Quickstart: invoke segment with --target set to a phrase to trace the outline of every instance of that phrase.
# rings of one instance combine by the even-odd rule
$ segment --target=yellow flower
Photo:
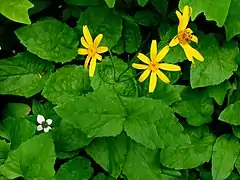
[[[104,46],[102,46],[98,47],[103,37],[103,34],[99,34],[93,41],[93,39],[91,35],[87,26],[83,26],[83,35],[85,35],[81,37],[81,44],[86,48],[79,48],[78,50],[78,54],[81,55],[87,55],[84,65],[85,68],[87,68],[90,61],[89,76],[92,77],[93,77],[95,71],[96,65],[96,61],[99,60],[101,61],[102,59],[101,53],[106,53],[104,52],[108,51],[108,47]]]
[[[198,43],[198,39],[194,34],[193,36],[193,31],[189,28],[187,28],[188,22],[189,24],[190,17],[192,13],[192,8],[188,6],[185,6],[183,10],[183,14],[182,14],[178,11],[176,11],[176,14],[179,20],[178,30],[178,34],[173,38],[169,44],[170,47],[177,46],[175,45],[180,44],[184,51],[188,60],[194,63],[194,61],[193,57],[200,61],[204,61],[204,59],[202,55],[195,49],[190,46],[190,42],[192,41],[196,43]]]
[[[141,53],[139,53],[137,57],[143,62],[146,64],[141,64],[133,63],[132,66],[137,69],[144,70],[145,70],[139,78],[139,81],[142,82],[150,75],[150,81],[149,88],[149,92],[153,92],[156,86],[157,82],[157,75],[163,82],[168,83],[170,83],[170,80],[168,78],[160,69],[168,71],[179,71],[181,70],[180,66],[176,65],[169,64],[165,63],[159,63],[166,55],[169,52],[170,48],[169,46],[165,46],[158,54],[157,51],[157,41],[155,40],[153,40],[151,45],[150,52],[150,59],[145,55]],[[150,74],[151,72],[151,76]]]

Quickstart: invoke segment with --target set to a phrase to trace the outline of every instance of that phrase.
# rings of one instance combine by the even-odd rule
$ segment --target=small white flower
[[[38,115],[37,117],[37,121],[39,124],[37,127],[37,131],[41,131],[44,130],[44,132],[49,132],[50,128],[51,129],[50,125],[52,124],[52,120],[50,119],[45,120],[45,119],[42,115]]]

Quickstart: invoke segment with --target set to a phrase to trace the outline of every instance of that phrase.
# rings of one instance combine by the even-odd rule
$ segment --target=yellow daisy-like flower
[[[176,45],[180,44],[184,51],[188,60],[194,63],[194,61],[193,57],[200,61],[204,61],[204,57],[195,49],[190,46],[190,42],[192,41],[196,43],[198,43],[198,39],[194,34],[193,36],[193,31],[189,28],[187,28],[192,12],[192,8],[189,6],[185,6],[183,10],[183,14],[182,14],[178,11],[176,11],[176,14],[179,20],[178,30],[178,34],[173,38],[169,44],[170,47],[176,46]]]
[[[142,82],[150,75],[149,92],[153,92],[156,86],[157,82],[157,75],[163,82],[168,83],[170,83],[170,80],[168,78],[160,69],[168,71],[181,71],[181,70],[180,66],[176,65],[169,64],[165,63],[159,63],[166,55],[169,52],[170,48],[169,46],[165,46],[158,54],[157,51],[157,41],[155,40],[153,40],[151,45],[150,52],[150,59],[145,55],[141,53],[139,53],[137,57],[143,62],[146,64],[141,64],[133,63],[132,66],[137,69],[144,70],[145,70],[141,75],[139,78],[139,81]],[[150,74],[151,72],[151,76]]]
[[[102,46],[98,47],[103,37],[103,34],[99,34],[93,41],[93,39],[91,35],[87,26],[83,26],[83,35],[85,35],[81,37],[81,44],[86,48],[79,48],[78,50],[78,54],[81,55],[87,55],[84,65],[85,68],[87,68],[90,61],[89,76],[92,77],[93,77],[95,70],[96,66],[96,62],[97,60],[101,61],[102,59],[101,53],[106,53],[104,52],[108,51],[108,47],[104,46]]]

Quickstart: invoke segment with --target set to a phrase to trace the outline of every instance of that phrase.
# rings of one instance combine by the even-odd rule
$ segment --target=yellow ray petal
[[[97,53],[104,53],[108,51],[108,47],[105,46],[101,46],[97,48]]]
[[[168,45],[166,46],[157,54],[156,61],[159,62],[166,56],[170,49],[170,48]]]
[[[82,35],[81,39],[81,43],[85,48],[89,48],[89,46],[84,37]]]
[[[183,44],[185,45],[180,44],[184,50],[186,56],[189,61],[194,62],[194,61],[192,54],[191,49],[190,47],[192,47],[188,44]]]
[[[141,75],[138,80],[141,82],[143,82],[149,75],[151,71],[148,69],[146,69]]]
[[[157,41],[156,40],[152,40],[150,51],[150,59],[153,61],[155,61],[155,59],[157,55]]]
[[[182,17],[179,23],[178,30],[180,32],[186,29],[190,19],[192,11],[191,7],[187,6],[184,6],[183,13]]]
[[[177,9],[176,12],[175,12],[179,20],[180,21],[182,17],[182,15]]]
[[[164,63],[160,63],[158,67],[163,70],[170,71],[181,71],[181,67],[177,65],[175,65]]]
[[[85,68],[87,68],[90,60],[91,60],[91,57],[89,56],[87,56],[85,60],[84,67]]]
[[[86,40],[88,44],[88,45],[92,45],[93,44],[93,40],[91,35],[87,26],[85,26],[87,25],[83,26],[83,33]]]
[[[143,62],[147,64],[150,64],[150,59],[145,55],[141,53],[139,53],[137,57]]]
[[[178,40],[177,36],[176,36],[170,41],[169,46],[172,47],[177,46],[175,45],[179,44],[179,38]]]
[[[101,61],[102,60],[102,56],[101,55],[96,53],[95,56],[96,59]]]
[[[90,77],[93,77],[95,71],[96,65],[96,59],[97,58],[93,57],[90,63],[89,74]]]
[[[147,69],[149,66],[142,64],[133,63],[132,66],[137,69]]]
[[[198,38],[194,35],[192,35],[191,41],[195,42],[197,45],[198,41]]]
[[[78,49],[78,54],[81,55],[87,55],[88,53],[87,49],[81,48]]]
[[[157,71],[156,72],[158,76],[162,81],[166,83],[170,83],[170,81],[166,75],[164,73],[159,70]]]
[[[95,39],[94,42],[94,46],[97,47],[98,47],[103,37],[103,34],[99,34]]]
[[[150,77],[149,90],[150,93],[154,91],[156,87],[157,81],[157,77],[156,72],[152,72]]]

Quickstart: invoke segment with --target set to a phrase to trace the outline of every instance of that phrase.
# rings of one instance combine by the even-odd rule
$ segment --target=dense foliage
[[[240,0],[234,0],[67,0],[63,1],[43,0],[0,0],[0,108],[1,112],[0,131],[0,180],[16,179],[35,180],[112,180],[116,179],[131,180],[240,180],[240,68],[239,44],[240,40]]]

